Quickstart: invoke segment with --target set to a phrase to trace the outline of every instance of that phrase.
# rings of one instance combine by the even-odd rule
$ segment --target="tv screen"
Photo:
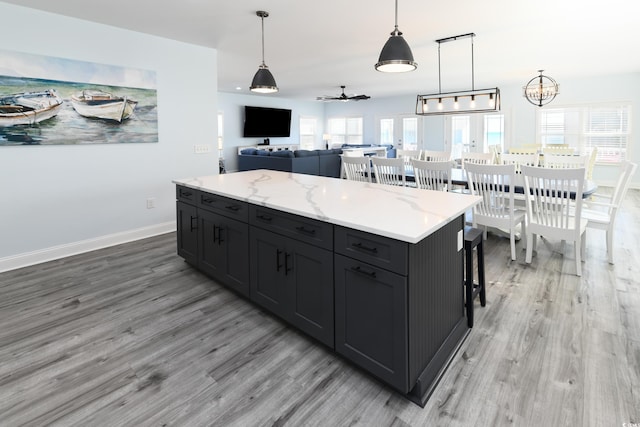
[[[249,106],[245,106],[244,137],[290,137],[291,110],[287,109],[268,108]]]

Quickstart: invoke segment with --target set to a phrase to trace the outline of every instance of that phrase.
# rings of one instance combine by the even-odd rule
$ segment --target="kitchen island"
[[[309,335],[419,404],[424,404],[468,331],[465,318],[463,283],[463,242],[464,212],[480,201],[476,196],[355,182],[339,179],[265,170],[243,172],[176,180],[178,243],[178,254],[195,267]]]

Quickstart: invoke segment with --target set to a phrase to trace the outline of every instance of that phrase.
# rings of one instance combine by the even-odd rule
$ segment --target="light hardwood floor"
[[[298,426],[307,425],[330,426],[619,426],[640,421],[640,191],[631,189],[620,215],[616,233],[616,266],[606,263],[604,232],[588,230],[587,255],[582,278],[576,277],[572,245],[564,257],[558,252],[560,241],[540,240],[532,265],[525,265],[523,248],[518,243],[518,260],[511,262],[508,240],[490,236],[486,243],[487,305],[482,309],[476,300],[475,325],[424,409],[415,405],[307,337],[189,267],[176,254],[174,233],[0,274],[0,426],[36,425],[89,426]]]

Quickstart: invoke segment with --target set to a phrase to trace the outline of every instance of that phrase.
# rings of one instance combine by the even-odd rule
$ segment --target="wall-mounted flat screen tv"
[[[283,109],[249,106],[245,106],[245,115],[243,137],[290,137],[291,109]]]

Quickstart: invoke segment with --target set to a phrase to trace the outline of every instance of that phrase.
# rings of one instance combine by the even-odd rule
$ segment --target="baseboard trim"
[[[176,231],[176,221],[171,221],[165,223],[157,224],[152,226],[116,233],[95,238],[47,248],[40,250],[16,255],[4,258],[0,258],[0,272],[4,272],[66,257],[125,243],[171,232]]]

